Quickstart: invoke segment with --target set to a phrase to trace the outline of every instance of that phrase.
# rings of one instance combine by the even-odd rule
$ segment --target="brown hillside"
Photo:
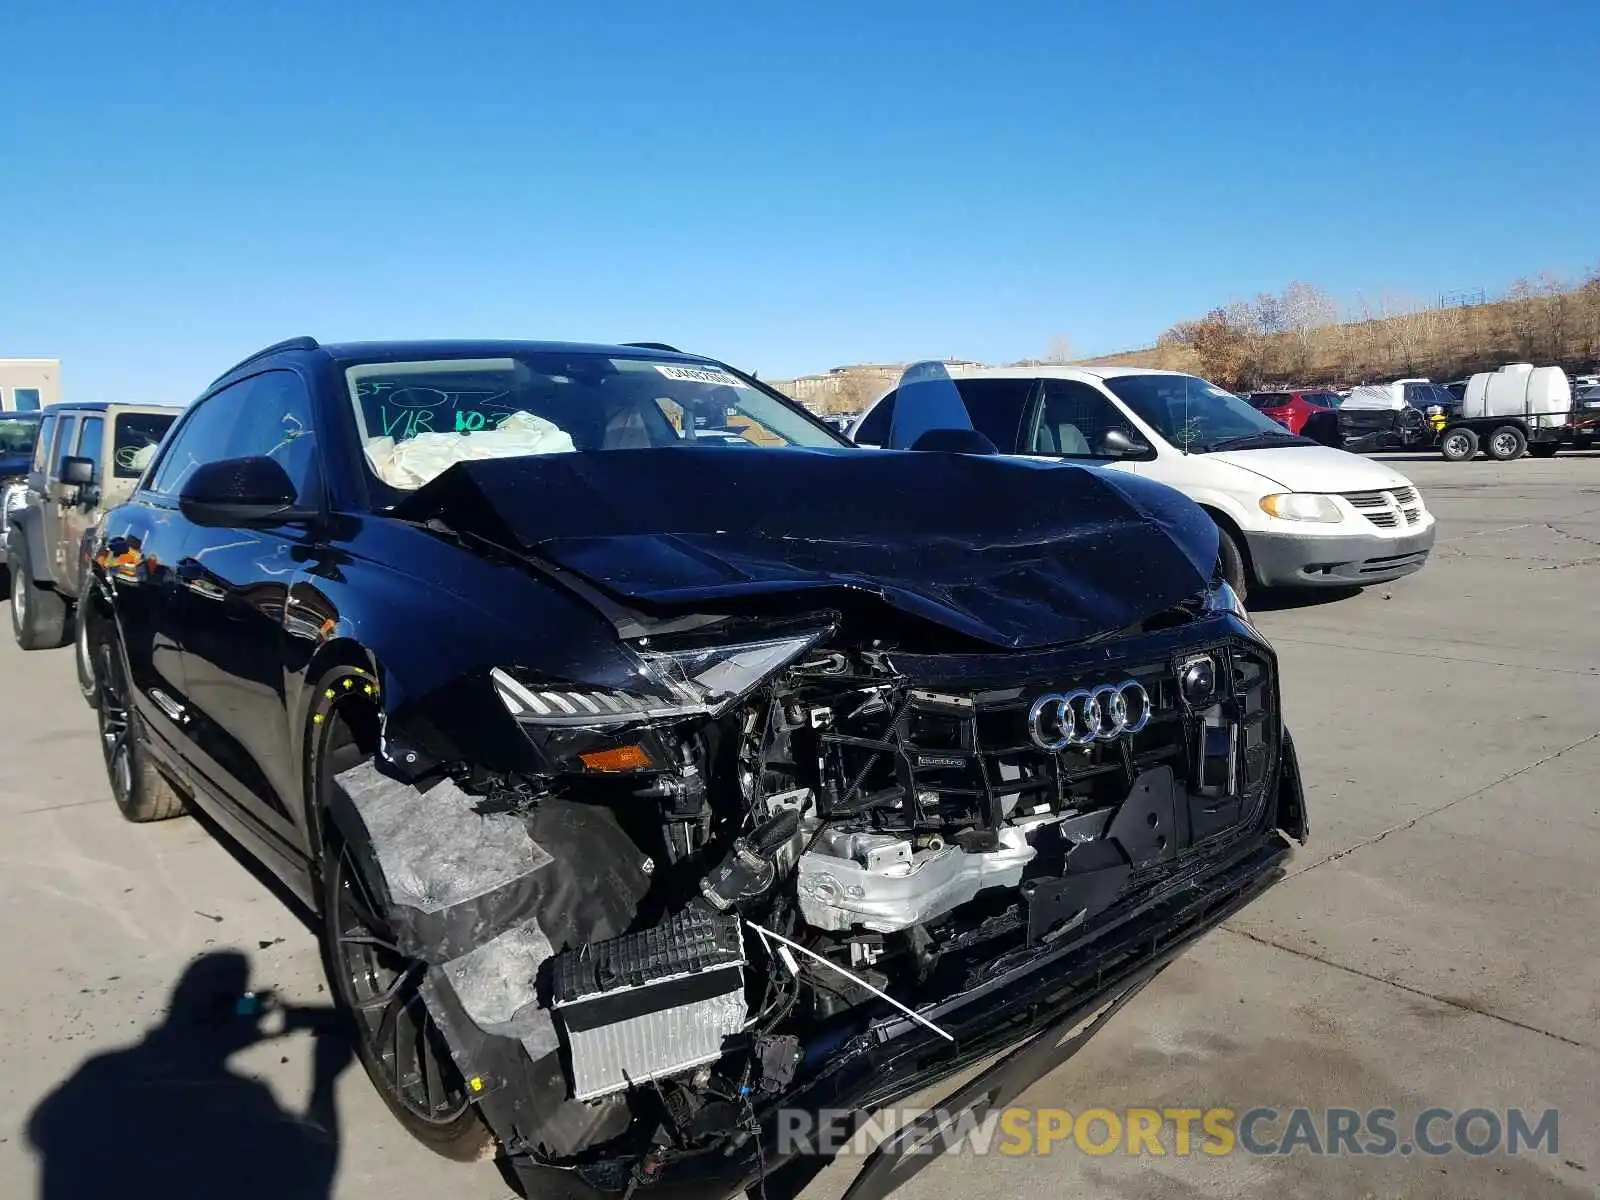
[[[1289,329],[1279,299],[1263,296],[1254,304],[1237,304],[1171,328],[1152,347],[1084,360],[1083,365],[1138,365],[1196,372],[1228,387],[1243,389],[1275,383],[1346,384],[1416,375],[1447,382],[1514,361],[1561,365],[1571,372],[1593,372],[1600,361],[1600,274],[1599,270],[1581,285],[1517,283],[1501,300],[1468,306],[1424,308],[1336,323],[1305,323]]]

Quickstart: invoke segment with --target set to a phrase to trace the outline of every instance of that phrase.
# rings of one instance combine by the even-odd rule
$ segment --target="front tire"
[[[1476,431],[1465,427],[1453,427],[1448,429],[1441,435],[1439,446],[1442,457],[1448,461],[1455,462],[1469,461],[1478,454],[1479,443]]]
[[[1222,574],[1241,602],[1247,601],[1249,589],[1249,574],[1243,551],[1229,531],[1218,524],[1219,544],[1219,566]]]
[[[390,1111],[411,1136],[441,1157],[466,1162],[492,1157],[497,1145],[471,1101],[470,1093],[421,994],[420,985],[429,965],[402,952],[352,854],[331,825],[324,838],[322,894],[324,962],[333,995],[350,1020],[358,1057]],[[333,777],[367,757],[336,708],[323,725],[325,740],[317,756],[319,794],[334,786]]]
[[[114,635],[98,637],[94,643],[94,670],[97,694],[97,727],[113,798],[125,819],[138,824],[180,816],[187,810],[183,799],[157,767],[147,747],[141,719],[133,707],[122,662],[121,649]]]
[[[1491,459],[1504,462],[1515,461],[1528,449],[1526,435],[1517,426],[1505,425],[1492,431],[1485,444],[1485,451]]]
[[[35,583],[26,541],[12,533],[8,546],[10,569],[11,620],[15,639],[19,647],[25,650],[54,649],[66,644],[70,637],[69,628],[70,608],[64,598],[52,588]]]

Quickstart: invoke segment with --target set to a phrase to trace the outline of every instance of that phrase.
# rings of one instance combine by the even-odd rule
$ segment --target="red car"
[[[1290,431],[1333,446],[1340,445],[1336,411],[1342,399],[1337,393],[1325,390],[1257,391],[1247,398],[1253,407]]]

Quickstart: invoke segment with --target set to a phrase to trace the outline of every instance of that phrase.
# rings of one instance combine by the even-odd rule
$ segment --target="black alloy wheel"
[[[370,891],[347,848],[340,847],[333,865],[328,896],[330,948],[341,998],[354,1016],[360,1056],[388,1102],[408,1120],[433,1129],[449,1130],[471,1115],[468,1088],[455,1067],[446,1044],[419,990],[428,964],[408,957],[396,946],[390,927],[379,917]]]
[[[151,759],[145,745],[139,715],[133,710],[119,643],[110,634],[97,637],[91,647],[97,729],[113,798],[121,814],[129,821],[141,823],[181,816],[186,810],[186,802]]]

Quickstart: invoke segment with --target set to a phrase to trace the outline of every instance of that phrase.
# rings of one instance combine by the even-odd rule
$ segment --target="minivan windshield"
[[[1142,420],[1154,428],[1170,444],[1188,454],[1281,445],[1310,444],[1309,440],[1292,434],[1234,394],[1198,377],[1178,374],[1141,374],[1106,377],[1103,384]]]
[[[345,367],[348,389],[367,460],[377,478],[392,488],[412,491],[460,460],[708,445],[737,451],[773,447],[839,448],[849,443],[766,388],[713,363],[668,360],[584,351],[550,351],[491,358],[359,363]]]

